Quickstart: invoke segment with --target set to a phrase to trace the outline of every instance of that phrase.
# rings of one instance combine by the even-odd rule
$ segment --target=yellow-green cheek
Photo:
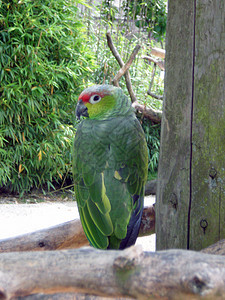
[[[85,103],[85,104],[88,109],[89,118],[97,118],[103,116],[115,106],[116,102],[114,98],[109,96],[105,96],[101,101],[95,104],[87,103]]]

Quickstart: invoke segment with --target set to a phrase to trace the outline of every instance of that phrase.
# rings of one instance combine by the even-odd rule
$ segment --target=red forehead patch
[[[79,97],[78,100],[82,100],[82,101],[87,103],[92,95],[98,95],[102,98],[107,95],[107,93],[91,92],[86,93],[88,92],[82,92]]]
[[[88,102],[90,97],[90,94],[85,94],[81,93],[78,99],[78,100],[82,99],[83,102]]]

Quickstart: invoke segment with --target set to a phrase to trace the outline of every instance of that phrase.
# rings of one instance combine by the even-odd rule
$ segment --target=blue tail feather
[[[143,196],[135,195],[133,197],[134,205],[135,205],[137,201],[137,205],[133,212],[131,216],[130,221],[127,228],[127,234],[125,238],[121,241],[119,249],[123,249],[128,247],[134,245],[138,236],[139,231],[140,227],[143,210],[143,204],[144,198]]]

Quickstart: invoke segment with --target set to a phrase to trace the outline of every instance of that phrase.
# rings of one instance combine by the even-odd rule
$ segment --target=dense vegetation
[[[50,1],[31,1],[27,0],[9,2],[4,0],[1,4],[0,13],[0,71],[0,93],[1,97],[0,104],[0,186],[7,186],[13,191],[28,191],[34,186],[39,187],[46,183],[49,188],[56,181],[62,180],[70,167],[70,148],[73,135],[72,118],[77,95],[83,87],[83,82],[88,75],[92,63],[86,48],[83,43],[82,24],[79,20],[76,7],[73,2],[64,0]]]
[[[147,65],[140,56],[147,52],[154,40],[146,40],[145,29],[137,27],[137,31],[129,37],[130,31],[128,22],[123,24],[119,21],[101,17],[106,14],[107,3],[103,2],[98,11],[92,16],[90,6],[78,6],[78,0],[39,0],[35,1],[27,0],[17,1],[1,0],[0,5],[0,187],[12,191],[21,193],[30,191],[33,187],[49,189],[57,183],[64,187],[71,178],[71,147],[74,134],[74,111],[78,94],[86,86],[93,83],[111,83],[112,78],[119,69],[117,64],[106,44],[105,34],[107,30],[111,30],[116,46],[122,57],[125,61],[138,41],[143,46],[138,57],[130,69],[133,87],[139,101],[150,104],[154,107],[160,108],[162,103],[146,95],[152,70],[151,66]],[[149,165],[149,171],[153,173],[157,171],[159,140],[159,126],[152,126],[148,121],[144,120],[143,125],[149,145],[149,157],[152,158]],[[154,87],[156,93],[163,94],[163,84],[159,71]],[[108,10],[112,7],[113,1],[109,1]],[[121,88],[125,82],[121,79]],[[163,39],[163,32],[158,40]],[[134,5],[132,1],[128,5]]]

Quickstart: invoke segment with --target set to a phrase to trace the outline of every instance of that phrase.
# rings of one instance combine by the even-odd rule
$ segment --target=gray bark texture
[[[122,251],[110,251],[98,250],[91,248],[84,248],[72,250],[25,252],[4,253],[0,254],[0,299],[18,299],[27,295],[37,294],[42,293],[46,294],[67,293],[86,293],[107,297],[124,297],[140,299],[203,299],[222,299],[225,295],[225,261],[223,256],[212,255],[190,251],[180,250],[173,250],[154,252],[142,252],[140,247],[135,246]]]
[[[157,249],[179,248],[200,250],[225,238],[225,126],[224,80],[225,76],[225,32],[224,25],[225,9],[223,0],[208,0],[182,1],[170,0],[168,10],[167,36],[166,47],[165,95],[162,120],[161,142],[156,207],[156,219]]]

